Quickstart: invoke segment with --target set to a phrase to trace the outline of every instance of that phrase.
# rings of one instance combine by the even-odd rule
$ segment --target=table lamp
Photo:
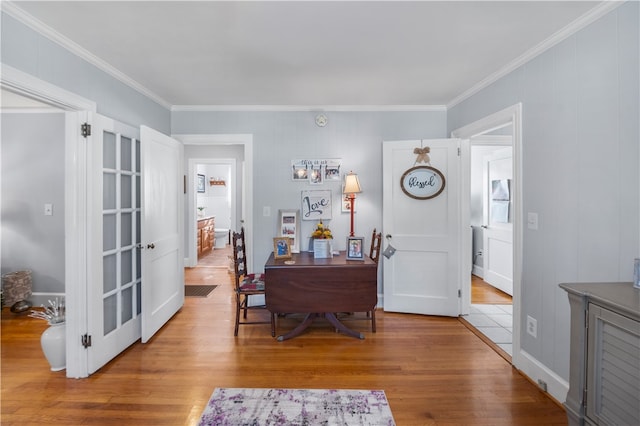
[[[357,175],[351,172],[346,175],[345,180],[345,185],[343,193],[346,195],[350,202],[350,236],[354,236],[354,216],[355,194],[361,192],[361,189]]]

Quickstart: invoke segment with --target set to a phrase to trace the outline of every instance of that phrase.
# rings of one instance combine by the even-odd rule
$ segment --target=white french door
[[[460,142],[457,138],[435,140],[383,141],[383,211],[384,249],[390,243],[397,251],[389,258],[381,257],[383,264],[384,310],[388,311],[449,316],[457,316],[460,310],[459,293],[461,274],[460,247],[459,184],[460,158],[458,154]],[[438,195],[429,199],[417,199],[409,197],[401,188],[400,182],[404,172],[416,165],[417,158],[414,149],[429,146],[430,165],[439,170],[445,176],[445,189]]]
[[[142,210],[143,216],[142,239],[142,343],[146,342],[184,305],[184,261],[181,237],[183,228],[184,184],[182,171],[183,165],[183,147],[181,143],[163,134],[145,126],[141,126],[142,152]]]
[[[139,339],[146,343],[184,303],[183,259],[181,246],[183,201],[182,174],[182,144],[168,137],[144,126],[139,130],[94,113],[89,119],[92,134],[87,141],[88,244],[87,285],[87,334],[91,340],[87,348],[87,373],[91,374]]]
[[[141,275],[139,246],[140,242],[141,214],[140,185],[141,174],[140,165],[140,141],[138,129],[117,122],[108,118],[94,114],[91,120],[92,135],[87,144],[89,162],[87,187],[90,196],[88,206],[89,242],[87,300],[87,328],[92,344],[87,348],[88,374],[94,372],[141,337]]]

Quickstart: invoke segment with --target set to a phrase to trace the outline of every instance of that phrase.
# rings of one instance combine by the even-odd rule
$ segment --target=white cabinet
[[[640,290],[633,288],[632,283],[574,283],[559,285],[568,292],[571,309],[570,387],[565,404],[569,425],[640,425]]]

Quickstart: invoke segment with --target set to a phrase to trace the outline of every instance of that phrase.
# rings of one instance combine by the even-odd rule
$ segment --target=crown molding
[[[446,106],[447,110],[451,108],[474,95],[490,85],[546,51],[579,31],[595,21],[618,7],[628,0],[605,0],[570,24],[568,25],[534,47],[498,71],[482,80],[472,87],[450,101]]]
[[[171,107],[171,112],[329,112],[419,112],[447,111],[446,105],[343,105],[313,106],[291,105],[175,105]]]
[[[89,63],[128,86],[159,104],[167,109],[171,109],[171,104],[162,98],[106,62],[58,32],[49,27],[26,12],[10,1],[1,1],[1,10],[28,27]]]

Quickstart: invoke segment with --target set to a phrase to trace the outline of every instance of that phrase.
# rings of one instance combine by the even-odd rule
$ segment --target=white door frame
[[[254,268],[252,255],[253,251],[253,138],[253,134],[174,134],[171,136],[186,145],[242,145],[244,148],[244,164],[239,166],[243,168],[242,197],[242,205],[244,214],[242,218],[244,222],[247,248],[247,262],[250,268]],[[192,194],[195,190],[195,182],[193,178],[193,171],[190,170],[187,179],[187,188],[188,194]],[[194,202],[188,202],[186,213],[188,218],[196,218]],[[188,242],[190,248],[192,243]],[[190,230],[188,230],[190,237],[191,238]]]
[[[65,110],[65,238],[65,291],[66,313],[66,376],[72,378],[88,377],[87,351],[82,347],[80,337],[87,332],[86,288],[87,272],[87,217],[86,213],[87,203],[86,178],[86,150],[80,134],[80,124],[86,117],[86,111],[97,113],[97,103],[65,90],[2,63],[2,73],[0,77],[0,86],[10,91]]]
[[[186,227],[187,231],[187,246],[185,252],[185,266],[190,267],[195,267],[198,261],[197,248],[197,223],[195,211],[197,207],[197,202],[195,182],[193,178],[196,172],[196,166],[200,164],[209,165],[228,165],[231,169],[231,182],[229,183],[231,190],[231,216],[230,229],[234,230],[237,229],[236,219],[237,211],[237,201],[238,183],[236,178],[237,174],[237,162],[235,158],[188,158],[187,187],[187,222]]]
[[[513,242],[513,347],[512,364],[518,368],[525,362],[520,353],[521,346],[520,341],[521,323],[520,319],[521,303],[521,296],[523,223],[522,182],[522,104],[518,103],[488,116],[452,131],[450,137],[463,139],[461,154],[462,162],[461,229],[470,229],[469,205],[470,181],[470,141],[473,137],[505,126],[510,125],[513,138],[513,185],[514,189]],[[472,249],[471,236],[469,232],[461,232],[461,265],[469,264],[468,259]],[[462,287],[462,314],[468,314],[470,310],[471,292],[470,279]]]

